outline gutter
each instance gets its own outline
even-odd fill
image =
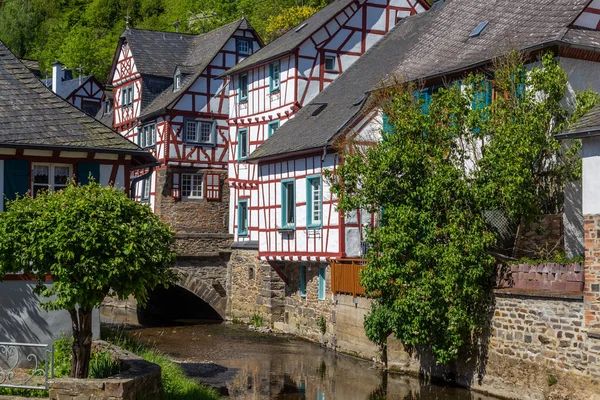
[[[571,139],[582,139],[600,136],[600,127],[594,127],[584,131],[567,132],[555,135],[554,134],[554,139],[558,140]]]
[[[134,177],[130,179],[130,197],[131,199],[135,199],[135,190],[138,182],[139,182],[147,178],[152,174],[154,170],[154,166],[149,166],[149,168],[148,172],[140,176]]]

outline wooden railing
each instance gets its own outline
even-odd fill
[[[331,271],[331,277],[332,291],[334,295],[341,294],[347,294],[355,297],[364,295],[364,287],[359,284],[359,273],[364,267],[367,261],[363,259],[340,259],[330,261]]]

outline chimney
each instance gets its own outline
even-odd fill
[[[56,61],[52,66],[52,90],[53,92],[58,94],[58,93],[60,89],[63,75],[62,72],[62,64],[58,61]]]

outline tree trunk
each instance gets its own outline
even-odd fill
[[[73,338],[72,351],[73,353],[71,369],[71,377],[84,379],[88,377],[89,364],[91,356],[92,334],[92,310],[85,310],[81,308],[77,310],[73,309],[69,310],[72,320]]]

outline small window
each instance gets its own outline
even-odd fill
[[[248,134],[248,130],[246,129],[240,129],[238,132],[238,160],[242,161],[246,159],[248,157],[249,149]]]
[[[470,34],[470,37],[476,37],[480,35],[488,25],[488,21],[484,21],[484,22],[479,23],[473,30]]]
[[[279,121],[273,121],[268,124],[268,137],[270,137],[278,130],[280,125]]]
[[[243,55],[250,55],[252,52],[252,43],[250,40],[246,39],[238,39],[237,46],[237,50],[238,54]]]
[[[174,85],[174,90],[178,90],[181,89],[182,85],[182,77],[180,72],[181,71],[177,70],[174,76],[174,80],[173,87]]]
[[[330,72],[337,72],[336,64],[337,64],[335,56],[325,56],[324,59],[325,67],[325,71]]]
[[[97,114],[101,107],[99,103],[93,101],[83,100],[82,103],[82,111],[91,116],[95,116]]]
[[[299,287],[300,296],[304,298],[306,298],[306,266],[301,264],[300,268]]]
[[[141,191],[141,201],[143,202],[147,202],[150,200],[151,186],[151,182],[150,178],[145,178],[147,179],[142,180]]]
[[[319,266],[318,287],[318,299],[321,300],[325,300],[326,296],[326,268],[322,266],[320,268]]]
[[[248,200],[239,200],[238,203],[238,236],[248,236]]]
[[[295,209],[296,205],[295,196],[295,182],[292,180],[288,180],[286,181],[282,181],[282,194],[281,198],[282,210],[282,228],[294,228],[295,224]]]
[[[206,187],[205,191],[207,200],[221,200],[220,187],[220,174],[212,174],[208,173],[210,174],[206,174]]]
[[[307,227],[312,228],[320,228],[322,224],[322,181],[320,176],[307,178]]]
[[[203,198],[203,174],[197,174],[185,173],[181,175],[181,195],[183,198],[198,199]]]
[[[146,148],[154,146],[156,143],[156,123],[151,123],[153,124],[148,124],[143,126],[140,131],[139,136],[139,143],[141,147]]]
[[[248,97],[248,75],[249,74],[245,73],[240,75],[239,80],[239,100],[242,101],[247,101]]]
[[[189,143],[206,144],[215,144],[216,132],[216,121],[187,120],[186,119],[185,128],[185,141]]]
[[[280,89],[280,61],[277,61],[270,64],[270,92],[274,92]]]
[[[34,164],[32,172],[32,194],[34,198],[39,192],[46,190],[57,191],[66,188],[68,182],[72,175],[71,172],[71,167],[66,165],[43,164]]]
[[[129,85],[129,86],[124,87],[121,92],[121,106],[124,107],[131,107],[133,103],[133,85]]]

